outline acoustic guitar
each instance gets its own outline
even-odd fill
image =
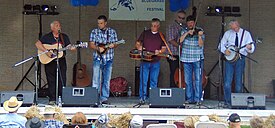
[[[77,62],[74,64],[73,69],[73,77],[72,86],[79,87],[86,87],[90,85],[91,83],[91,79],[89,75],[87,74],[86,65],[81,63],[81,54],[80,50],[82,49],[78,48],[77,49]]]
[[[42,64],[47,64],[51,62],[53,60],[57,58],[57,50],[58,44],[48,45],[50,44],[43,44],[43,46],[49,51],[47,52],[51,52],[53,53],[51,57],[47,56],[47,54],[43,54],[42,55],[43,51],[39,50],[38,49],[38,54],[42,54],[38,57],[40,58],[39,59]],[[63,51],[64,51],[73,47],[79,48],[79,47],[83,48],[87,48],[88,44],[87,42],[81,42],[80,44],[76,45],[70,45],[66,47],[62,48],[62,45],[59,45],[58,59],[59,57],[60,59],[63,55]]]

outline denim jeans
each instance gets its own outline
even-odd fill
[[[203,61],[198,61],[196,62],[184,62],[184,72],[186,87],[186,100],[189,102],[200,102],[202,94],[202,66],[201,62]],[[193,73],[195,78],[193,81]]]
[[[160,63],[159,61],[157,62],[142,62],[140,65],[140,83],[139,96],[140,100],[144,100],[143,101],[147,99],[147,88],[148,78],[150,75],[150,88],[156,88],[158,83],[158,79],[160,67]]]
[[[243,56],[241,59],[237,60],[237,61],[232,63],[232,62],[225,61],[225,69],[224,86],[224,96],[225,104],[230,105],[231,103],[231,88],[233,77],[234,75],[235,79],[235,93],[240,93],[242,90],[242,82],[243,74],[245,66],[245,59]]]
[[[108,99],[109,98],[110,86],[110,81],[111,77],[112,69],[113,60],[105,61],[106,62],[96,59],[94,59],[93,64],[93,76],[92,87],[95,87],[97,89],[100,96],[100,101],[104,101]]]

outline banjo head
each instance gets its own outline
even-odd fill
[[[239,57],[238,53],[235,52],[239,50],[238,49],[235,45],[232,45],[230,46],[226,49],[230,51],[230,55],[225,55],[226,60],[231,61],[229,62],[234,62],[239,59]]]

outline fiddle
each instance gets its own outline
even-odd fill
[[[201,33],[200,34],[202,35],[204,32],[202,28],[196,27],[195,28],[191,28],[188,30],[193,30],[193,33],[191,34],[189,33],[188,35],[190,36],[199,35],[199,33],[199,32],[203,32]]]

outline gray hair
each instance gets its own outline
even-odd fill
[[[52,27],[56,24],[61,22],[58,21],[53,21],[52,23],[51,21],[50,27]]]
[[[236,24],[238,26],[240,26],[239,22],[235,19],[233,19],[229,21],[229,25]]]

